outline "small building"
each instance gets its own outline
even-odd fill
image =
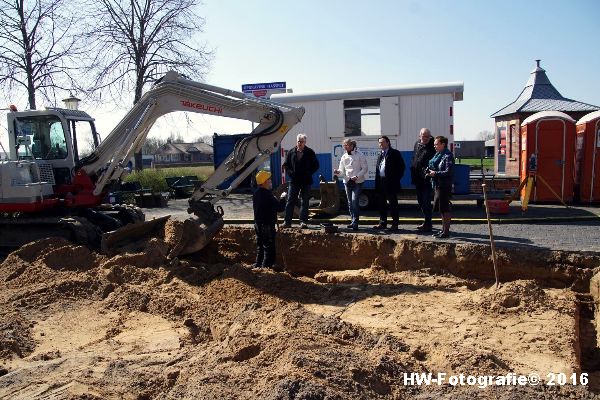
[[[154,152],[154,166],[183,166],[208,164],[212,165],[213,161],[213,148],[211,145],[204,143],[166,143]]]
[[[485,141],[481,140],[474,140],[468,141],[455,141],[454,154],[456,158],[478,158],[485,157]]]
[[[574,194],[574,185],[573,172],[575,156],[575,145],[576,139],[575,120],[565,113],[557,111],[545,111],[534,114],[523,121],[520,131],[522,153],[521,158],[520,180],[522,181],[531,173],[535,173],[537,178],[529,200],[537,202],[572,202]],[[521,193],[525,196],[525,188]]]
[[[577,121],[576,130],[577,137],[576,142],[575,169],[574,179],[575,178],[576,195],[579,200],[591,203],[600,201],[600,110],[589,114]]]
[[[579,119],[590,112],[600,110],[600,107],[563,97],[560,93],[552,84],[548,78],[545,71],[540,65],[540,60],[536,60],[537,66],[532,72],[524,88],[516,100],[490,116],[495,119],[495,172],[509,176],[519,176],[521,151],[520,127],[524,120],[535,113],[545,111],[558,111],[563,112],[575,120]]]

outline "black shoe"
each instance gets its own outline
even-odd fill
[[[352,229],[354,226],[354,224],[350,224],[346,226],[348,229]]]
[[[291,228],[292,224],[291,226],[291,223],[286,222],[280,226],[283,228]]]
[[[442,232],[436,237],[441,238],[448,238],[450,235],[450,233],[448,232]]]
[[[374,226],[373,225],[373,229],[379,230],[384,229],[386,229],[387,224],[385,223],[381,223],[380,221],[380,223]]]
[[[351,229],[354,231],[358,231],[358,225],[353,225]]]
[[[431,225],[423,224],[416,227],[416,229],[417,231],[425,233],[427,232],[431,232],[432,231],[432,227]]]
[[[398,232],[399,230],[397,225],[391,225],[390,227],[386,229],[386,232],[390,233],[394,232]]]

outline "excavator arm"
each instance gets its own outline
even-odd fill
[[[171,257],[192,253],[204,247],[223,225],[222,208],[215,208],[215,204],[234,189],[275,151],[288,131],[301,120],[304,114],[304,108],[285,105],[262,99],[251,98],[241,93],[186,79],[186,78],[171,70],[148,91],[91,155],[81,160],[80,168],[96,182],[92,193],[96,196],[101,195],[109,183],[117,179],[123,174],[126,163],[141,147],[152,125],[161,116],[174,111],[188,111],[247,120],[258,124],[248,137],[238,142],[226,161],[221,164],[201,187],[197,188],[190,198],[188,212],[196,216],[185,221],[180,240],[170,253]],[[111,247],[124,238],[138,234],[143,227],[130,226],[103,237],[103,248]],[[234,174],[238,174],[227,189],[217,189],[219,185]]]
[[[117,179],[123,174],[125,166],[134,153],[140,150],[150,129],[159,117],[174,111],[186,111],[247,120],[258,124],[246,141],[238,146],[222,168],[218,168],[204,186],[205,190],[197,198],[201,198],[208,194],[216,195],[214,188],[234,173],[239,173],[249,160],[269,155],[277,147],[284,136],[303,117],[304,109],[276,103],[267,100],[248,97],[242,93],[190,80],[174,71],[170,71],[154,85],[126,115],[92,154],[81,160],[80,167],[87,175],[95,179],[94,195],[99,196],[109,183]],[[240,181],[235,180],[230,189],[235,188]]]

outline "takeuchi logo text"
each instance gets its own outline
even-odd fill
[[[195,103],[188,100],[181,100],[181,105],[184,107],[192,108],[209,112],[222,114],[223,110],[223,109],[218,107],[201,103]]]

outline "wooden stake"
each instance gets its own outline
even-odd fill
[[[484,201],[489,232],[490,238],[491,247],[493,264],[496,284],[496,288],[499,288],[499,282],[497,265],[497,261],[495,249],[495,244],[494,240],[493,233],[489,212],[487,198],[486,183],[482,183],[482,188],[484,196]]]

